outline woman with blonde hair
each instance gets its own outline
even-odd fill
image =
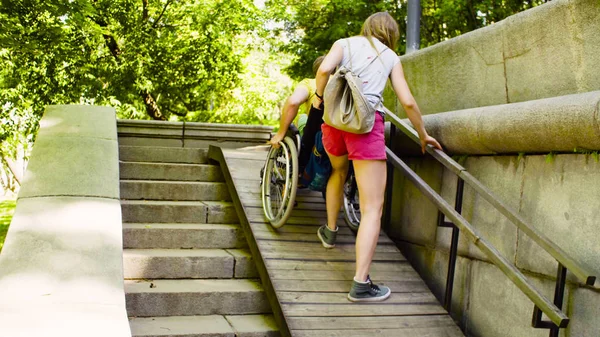
[[[348,299],[353,302],[374,301],[382,301],[390,297],[391,291],[388,287],[374,285],[369,276],[369,271],[379,236],[386,181],[386,158],[384,136],[383,101],[382,96],[388,77],[398,98],[419,136],[423,152],[428,143],[441,150],[440,145],[433,137],[429,136],[424,128],[420,111],[405,79],[399,56],[394,52],[399,38],[399,29],[395,20],[386,12],[380,12],[372,15],[364,22],[360,35],[336,41],[318,69],[316,77],[316,90],[312,103],[315,108],[327,103],[327,97],[323,98],[324,90],[332,71],[341,65],[349,67],[363,79],[363,92],[369,102],[376,110],[375,124],[371,132],[364,134],[354,134],[339,130],[326,124],[322,125],[324,146],[330,158],[333,170],[328,182],[326,192],[327,215],[328,223],[320,227],[317,234],[325,248],[334,248],[338,230],[336,222],[342,201],[343,186],[348,170],[349,160],[352,160],[359,191],[361,215],[361,220],[356,242],[356,271]]]

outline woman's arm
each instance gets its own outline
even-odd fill
[[[283,107],[278,132],[273,136],[269,142],[273,146],[279,146],[278,142],[282,141],[286,134],[290,124],[291,124],[297,115],[298,111],[300,105],[307,101],[309,96],[309,92],[307,87],[303,85],[298,85],[292,94],[286,100]]]
[[[393,68],[390,75],[392,86],[409,119],[415,128],[419,136],[423,153],[425,152],[426,145],[429,144],[441,150],[442,148],[435,138],[428,135],[424,127],[420,111],[416,101],[411,92],[405,79],[401,63],[399,61]]]
[[[316,74],[316,94],[313,98],[312,103],[313,107],[318,108],[322,101],[317,95],[321,97],[323,96],[324,90],[331,74],[341,62],[343,57],[343,49],[338,43],[334,43],[330,51],[325,57],[318,70]]]

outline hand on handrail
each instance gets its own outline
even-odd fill
[[[435,148],[441,151],[443,151],[443,149],[439,143],[436,139],[428,135],[422,139],[419,139],[421,144],[422,152],[424,154],[425,154],[427,145],[430,145]]]

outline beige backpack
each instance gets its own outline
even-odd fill
[[[324,99],[325,105],[323,118],[325,123],[337,129],[351,133],[360,134],[369,133],[373,128],[375,120],[375,109],[368,101],[363,93],[363,82],[360,78],[360,74],[353,73],[352,64],[352,57],[349,39],[347,41],[350,63],[350,67],[341,66],[330,79],[324,91]],[[376,48],[377,55],[363,70],[361,73],[369,67],[376,58],[379,58],[380,55]]]

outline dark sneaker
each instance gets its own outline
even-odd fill
[[[337,233],[339,228],[334,231],[330,230],[327,225],[323,225],[318,229],[317,234],[322,243],[323,247],[328,248],[334,248],[335,246],[336,239]]]
[[[368,276],[366,282],[360,282],[353,280],[352,287],[347,297],[350,301],[355,302],[371,302],[384,301],[391,295],[391,291],[389,287],[375,285]]]

